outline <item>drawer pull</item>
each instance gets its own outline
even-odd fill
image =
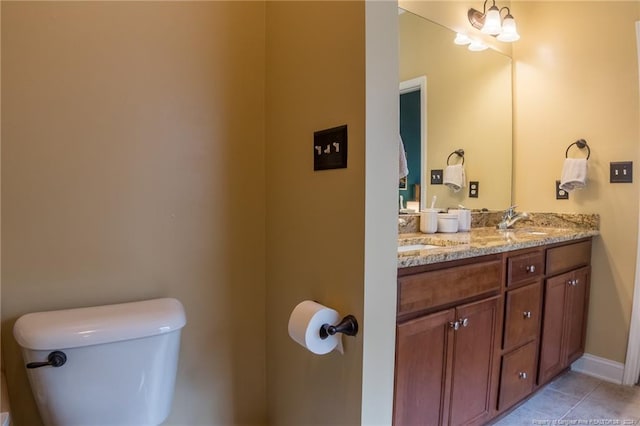
[[[528,379],[527,378],[528,376],[526,372],[519,372],[518,377],[522,380]]]
[[[463,327],[467,327],[469,325],[469,321],[468,318],[463,318],[459,320],[461,326]]]
[[[460,322],[458,321],[454,321],[456,322],[449,322],[449,326],[454,329],[454,331],[459,329],[460,325]]]
[[[575,286],[576,284],[575,280],[569,280],[568,279],[567,284],[571,286]]]
[[[531,318],[532,314],[531,315],[531,311],[527,311],[523,312],[523,318],[527,319]]]
[[[536,270],[535,265],[528,265],[525,267],[525,271],[529,273],[534,273]]]

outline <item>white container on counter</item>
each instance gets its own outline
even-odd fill
[[[466,232],[470,230],[471,226],[471,210],[467,209],[449,209],[448,212],[452,214],[458,214],[458,231],[462,232]]]
[[[424,233],[435,233],[438,229],[438,211],[435,209],[425,209],[420,212],[420,231]]]
[[[458,232],[458,215],[451,213],[439,213],[437,219],[437,231],[443,233],[453,233]]]

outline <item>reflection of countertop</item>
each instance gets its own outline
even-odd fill
[[[435,245],[441,247],[422,250],[416,250],[398,254],[398,268],[422,265],[498,253],[592,237],[599,235],[598,230],[573,228],[525,227],[502,231],[492,227],[482,227],[480,228],[472,228],[470,232],[446,234],[442,233],[431,234],[413,233],[399,234],[398,245],[424,244]]]

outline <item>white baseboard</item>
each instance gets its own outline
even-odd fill
[[[609,382],[617,384],[622,384],[623,380],[624,364],[597,356],[585,353],[582,357],[575,361],[571,366],[572,370]]]

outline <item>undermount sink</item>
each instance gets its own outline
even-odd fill
[[[437,245],[423,244],[410,244],[412,245],[407,245],[399,246],[398,249],[398,253],[403,253],[411,251],[416,251],[428,249],[440,248],[441,247]]]

